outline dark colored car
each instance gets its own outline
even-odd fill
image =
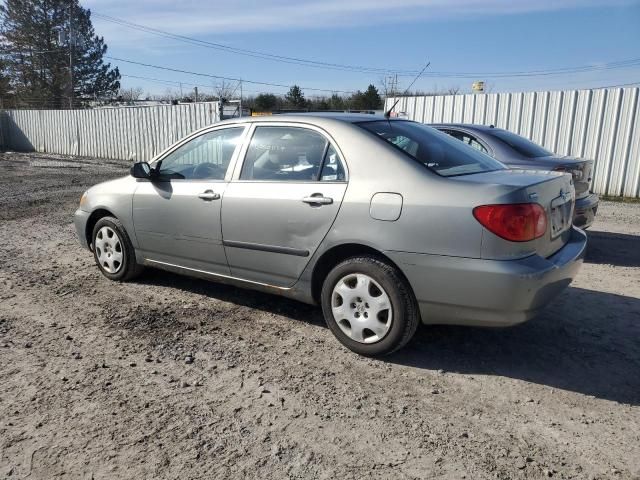
[[[585,229],[592,225],[596,214],[600,198],[589,190],[594,165],[593,161],[572,157],[556,155],[537,144],[523,137],[504,129],[481,125],[459,124],[433,124],[432,126],[495,158],[513,169],[529,169],[563,171],[572,174],[576,193],[575,211],[573,221],[576,226]]]

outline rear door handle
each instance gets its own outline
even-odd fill
[[[333,203],[333,199],[329,197],[326,197],[319,193],[317,193],[303,198],[302,201],[311,205],[328,205]]]
[[[216,193],[211,190],[206,190],[206,191],[199,194],[198,195],[199,198],[206,201],[216,200],[220,199],[220,194]]]

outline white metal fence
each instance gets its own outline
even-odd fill
[[[470,123],[492,125],[507,129],[524,136],[558,154],[582,157],[595,160],[592,188],[596,193],[615,196],[640,197],[640,115],[639,88],[613,88],[608,89],[486,94],[406,97],[401,98],[394,112],[405,112],[410,119],[425,123]],[[389,109],[395,100],[390,98],[385,104]]]
[[[609,89],[421,97],[407,97],[400,99],[395,111],[406,112],[411,119],[426,123],[458,122],[463,123],[493,124],[522,135],[559,154],[590,158],[596,161],[592,187],[595,192],[615,196],[640,197],[640,88],[616,88]],[[5,111],[0,117],[0,141],[2,146],[9,149],[122,159],[147,160],[187,134],[217,121],[217,103],[202,103],[185,105],[62,111],[46,110],[21,110]],[[388,99],[386,107],[390,107],[394,99]]]
[[[129,107],[87,110],[6,110],[0,117],[0,138],[3,148],[22,151],[33,151],[114,159],[148,160],[171,144],[190,133],[217,121],[218,113],[217,102],[206,103],[144,107]]]

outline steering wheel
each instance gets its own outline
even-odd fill
[[[204,179],[211,178],[216,179],[220,179],[223,175],[222,169],[218,165],[211,163],[203,163],[196,166],[193,171],[193,178]]]

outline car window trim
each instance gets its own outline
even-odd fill
[[[329,141],[328,140],[323,151],[322,159],[320,163],[320,167],[316,176],[316,180],[317,182],[321,181],[322,172],[324,168],[326,160],[326,156],[330,147],[331,146]]]
[[[239,152],[234,171],[229,182],[236,183],[275,183],[279,184],[292,183],[301,183],[317,184],[321,180],[306,180],[286,181],[270,180],[240,179],[241,173],[251,141],[258,127],[281,127],[306,128],[315,131],[324,137],[328,145],[332,145],[339,155],[339,159],[345,172],[345,180],[337,181],[322,181],[323,184],[335,183],[340,184],[348,183],[349,179],[348,166],[343,154],[341,150],[335,141],[328,132],[320,127],[309,123],[289,121],[284,122],[270,121],[256,121],[251,123],[247,133],[246,134],[242,148]]]
[[[211,126],[200,129],[187,136],[177,143],[175,143],[156,156],[149,163],[153,169],[155,164],[159,164],[167,157],[187,143],[200,136],[217,131],[235,128],[243,128],[239,138],[239,146],[235,149],[226,171],[224,179],[180,179],[176,178],[163,180],[157,177],[150,180],[163,183],[180,182],[217,183],[228,183],[233,174],[237,160],[246,140],[246,135],[249,130],[250,124],[245,122],[241,123],[235,123]]]

